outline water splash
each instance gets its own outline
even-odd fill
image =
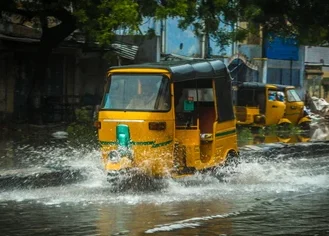
[[[169,179],[162,180],[159,184],[163,184],[164,188],[160,188],[152,192],[132,191],[113,193],[111,186],[107,181],[100,157],[101,157],[99,150],[91,149],[87,146],[76,148],[68,146],[34,147],[25,145],[16,149],[19,153],[20,158],[26,157],[23,162],[34,162],[33,168],[41,170],[47,167],[51,174],[62,170],[79,171],[79,177],[72,182],[69,181],[70,176],[66,176],[67,179],[60,179],[52,186],[47,185],[36,188],[17,188],[0,192],[0,201],[22,201],[29,200],[41,202],[46,204],[79,203],[97,203],[112,204],[120,202],[124,204],[137,204],[144,203],[163,204],[173,202],[209,200],[222,198],[229,199],[249,197],[260,197],[270,194],[274,194],[307,191],[313,191],[319,188],[329,188],[329,160],[324,156],[315,157],[307,155],[292,158],[288,158],[290,154],[280,154],[287,158],[278,157],[280,161],[268,159],[263,153],[253,158],[251,153],[247,159],[242,153],[240,165],[232,172],[222,168],[218,169],[217,175],[209,174],[198,174],[177,180]],[[304,147],[310,150],[313,145]]]

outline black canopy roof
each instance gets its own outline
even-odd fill
[[[136,64],[123,66],[118,66],[112,67],[109,69],[130,68],[148,68],[161,69],[165,69],[172,73],[172,80],[175,82],[193,80],[205,78],[220,78],[227,75],[227,69],[225,65],[222,61],[218,60],[206,60],[198,59],[200,60],[176,61],[166,61],[155,63]]]
[[[283,91],[287,88],[291,88],[290,89],[295,87],[291,85],[274,84],[278,89],[279,91]]]
[[[245,88],[262,89],[265,88],[267,84],[258,82],[243,82],[245,83],[241,83],[238,87]]]

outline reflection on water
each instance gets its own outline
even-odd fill
[[[325,141],[329,139],[329,130],[328,125],[324,122],[316,123],[311,126],[311,130],[308,131],[298,132],[285,131],[268,133],[264,132],[259,132],[259,130],[253,131],[247,129],[243,129],[238,131],[238,138],[240,135],[239,142],[239,146],[259,144],[282,143],[300,143],[316,141]]]

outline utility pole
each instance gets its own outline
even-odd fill
[[[162,19],[164,20],[161,20],[161,24],[160,28],[161,26],[160,32],[161,30],[161,53],[164,53],[162,54],[166,53],[166,19]]]

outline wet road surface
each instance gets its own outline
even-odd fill
[[[209,175],[198,175],[178,181],[164,180],[160,189],[145,191],[130,190],[123,192],[113,192],[102,169],[99,151],[87,147],[73,148],[64,141],[59,142],[54,140],[43,145],[35,146],[4,140],[0,145],[0,222],[1,228],[0,235],[329,235],[329,142],[320,141],[292,144],[275,143],[271,144],[247,145],[241,148],[242,163],[236,168],[234,174],[225,174],[225,170],[221,170],[224,177],[220,179]]]

